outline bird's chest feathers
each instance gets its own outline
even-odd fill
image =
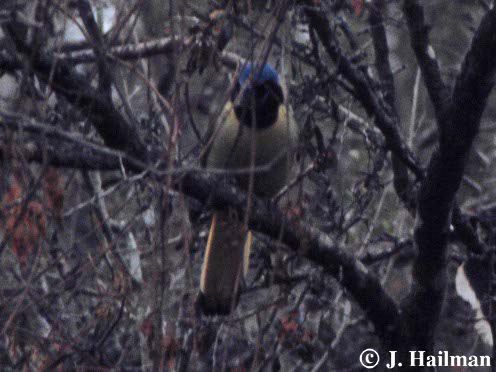
[[[262,129],[252,128],[240,124],[233,111],[229,114],[225,122],[220,124],[218,138],[214,140],[214,147],[211,154],[212,159],[207,162],[212,166],[231,168],[236,167],[249,167],[254,159],[255,166],[261,166],[268,165],[282,157],[288,150],[289,143],[288,128],[286,120],[285,109],[281,106],[277,119],[271,126]]]

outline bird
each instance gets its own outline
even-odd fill
[[[287,183],[291,170],[292,156],[297,136],[297,129],[293,114],[285,96],[278,73],[271,64],[266,63],[261,66],[251,63],[246,63],[235,81],[230,98],[224,107],[220,119],[210,131],[210,138],[201,160],[206,169],[237,170],[235,178],[239,187],[248,191],[252,182],[254,195],[263,198],[274,197]],[[252,232],[228,209],[224,210],[218,209],[213,212],[201,273],[198,304],[203,313],[209,315],[228,315],[237,303],[239,298],[238,289],[248,271],[250,250],[253,240]]]

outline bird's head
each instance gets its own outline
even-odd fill
[[[279,82],[279,77],[276,71],[270,64],[265,64],[261,69],[248,62],[239,75],[235,85],[231,99],[235,104],[235,112],[238,119],[242,124],[251,128],[254,124],[257,129],[267,128],[272,125],[277,119],[279,107],[284,101],[284,97],[282,89]]]

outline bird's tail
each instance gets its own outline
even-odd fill
[[[244,228],[243,224],[229,219],[228,213],[223,212],[217,212],[213,215],[201,274],[200,289],[198,303],[202,312],[206,314],[228,314],[238,301],[239,293],[238,289],[241,281],[248,269],[249,263],[249,256],[252,240],[252,234]]]

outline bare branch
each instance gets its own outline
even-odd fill
[[[38,51],[33,51],[21,41],[13,30],[10,34],[20,52],[30,56],[31,68],[42,81],[50,85],[56,92],[82,111],[86,113],[98,132],[109,146],[116,149],[123,150],[135,155],[141,159],[146,159],[147,151],[136,130],[114,107],[110,101],[97,90],[93,88],[86,77],[78,73],[68,65]],[[8,25],[9,30],[16,26]]]
[[[24,153],[28,161],[36,161],[43,162],[44,159],[50,164],[56,166],[69,167],[77,169],[91,169],[110,170],[119,169],[119,165],[121,161],[130,169],[139,170],[147,167],[144,163],[122,151],[114,150],[102,145],[88,141],[81,137],[64,131],[58,128],[45,123],[38,123],[33,120],[16,114],[6,112],[0,110],[0,127],[12,130],[19,130],[33,135],[30,139],[30,143],[26,144],[23,148]]]
[[[450,100],[450,96],[449,91],[442,79],[440,69],[436,57],[435,52],[429,42],[429,28],[425,23],[423,7],[418,4],[417,0],[405,0],[403,4],[403,9],[407,22],[410,33],[411,46],[415,53],[428,92],[435,110],[438,124],[442,123],[449,108]]]
[[[406,164],[418,178],[422,178],[424,171],[402,138],[394,122],[385,110],[379,98],[370,85],[367,77],[360,71],[355,68],[346,56],[341,53],[332,36],[329,22],[324,13],[312,7],[312,1],[307,1],[309,7],[306,8],[306,13],[310,21],[311,26],[315,29],[327,53],[337,66],[338,71],[353,85],[355,97],[361,102],[368,114],[375,117],[377,125],[385,137],[387,148]]]
[[[325,272],[335,277],[355,298],[374,325],[386,344],[401,341],[401,328],[400,316],[396,304],[387,294],[378,279],[359,261],[351,254],[334,243],[329,236],[316,228],[301,221],[290,220],[277,208],[253,196],[252,211],[248,222],[250,229],[261,232],[275,239],[280,239],[286,244],[316,264],[324,268]],[[238,216],[244,216],[248,197],[245,193],[217,182],[211,176],[195,174],[187,174],[182,179],[180,188],[185,194],[193,197],[204,203],[208,201],[214,206],[224,206],[228,205],[236,211]]]
[[[135,44],[127,44],[116,46],[109,48],[108,55],[124,60],[133,60],[139,58],[144,58],[162,54],[171,54],[175,47],[182,48],[189,45],[190,41],[177,39],[172,37],[163,37],[165,38],[156,39]],[[84,49],[79,51],[55,54],[57,58],[72,64],[91,63],[95,62],[95,53],[93,49]]]
[[[496,53],[496,12],[493,8],[484,17],[472,41],[472,45],[466,55],[454,89],[451,108],[448,116],[449,120],[440,122],[440,145],[431,158],[426,177],[421,186],[418,198],[418,212],[415,233],[415,241],[419,250],[419,255],[414,265],[412,294],[403,306],[410,322],[414,345],[423,350],[432,350],[433,334],[444,300],[446,284],[446,263],[447,239],[449,232],[449,225],[456,193],[462,180],[466,161],[473,141],[478,132],[481,117],[489,94],[493,86],[496,69],[493,58]]]
[[[394,78],[389,60],[389,48],[387,43],[386,30],[384,24],[383,14],[386,10],[384,0],[373,0],[370,10],[369,23],[371,27],[371,33],[374,46],[375,56],[375,63],[378,74],[381,81],[384,93],[384,99],[389,107],[390,115],[395,122],[398,129],[400,121],[395,102],[396,96],[394,82]],[[392,162],[394,177],[394,184],[396,193],[411,212],[415,207],[415,202],[412,191],[412,186],[410,183],[407,169],[402,162],[400,158],[393,154],[392,157]]]

